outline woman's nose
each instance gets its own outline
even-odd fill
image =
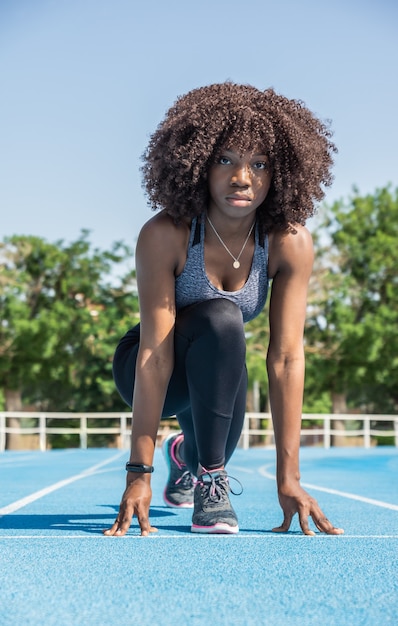
[[[250,173],[250,168],[245,165],[237,167],[234,171],[230,182],[234,185],[242,186],[246,186],[250,184],[251,180]]]

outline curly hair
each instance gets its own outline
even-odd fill
[[[317,119],[302,102],[279,95],[271,88],[262,91],[252,86],[236,84],[228,81],[195,89],[178,98],[152,136],[142,159],[143,184],[153,209],[163,209],[177,221],[184,216],[194,217],[206,211],[209,199],[207,178],[209,168],[228,145],[242,151],[259,148],[268,156],[272,170],[272,183],[266,199],[257,210],[257,218],[263,233],[277,227],[287,230],[294,229],[294,224],[304,224],[315,211],[315,201],[320,201],[324,196],[323,188],[331,184],[332,153],[337,151],[332,141],[329,126]]]

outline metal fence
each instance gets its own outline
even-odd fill
[[[95,447],[95,435],[106,436],[107,442],[100,445],[111,445],[125,450],[130,447],[131,413],[57,413],[35,412],[0,412],[0,452],[5,450],[8,436],[18,437],[18,449],[38,449],[44,451],[52,447],[51,439],[55,435],[73,435],[76,440],[69,445],[82,448]],[[368,448],[374,445],[386,443],[398,447],[398,415],[344,414],[306,414],[302,416],[304,426],[301,431],[301,445],[306,446],[314,445],[328,448],[332,445],[353,445]],[[247,412],[239,445],[246,449],[253,446],[274,446],[274,434],[270,414]],[[161,420],[158,435],[158,445],[171,430],[178,428],[176,420]],[[113,426],[98,426],[100,420],[108,420]],[[61,425],[66,419],[74,424]],[[344,428],[336,427],[343,424]]]

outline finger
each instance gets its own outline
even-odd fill
[[[133,514],[126,511],[121,518],[119,513],[119,517],[118,526],[116,531],[114,534],[117,536],[123,536],[126,534],[130,527],[132,522]]]
[[[107,536],[113,536],[115,533],[119,525],[117,519],[116,521],[112,526],[111,528],[103,530],[103,534]]]
[[[312,513],[312,518],[319,531],[328,534],[333,534],[338,535],[344,533],[344,530],[340,528],[334,527],[330,520],[324,516],[321,511],[319,517]]]
[[[309,528],[308,518],[308,514],[302,510],[298,512],[299,516],[299,522],[303,533],[308,536],[314,536],[315,534],[316,533]]]
[[[283,522],[281,526],[273,528],[271,532],[280,532],[280,533],[284,532],[288,532],[289,529],[291,524],[294,513],[285,513]]]
[[[134,516],[127,511],[120,510],[118,515],[114,523],[111,528],[103,531],[103,534],[107,536],[121,536],[125,535],[131,524],[132,518]]]
[[[158,528],[154,527],[150,525],[148,529],[143,531],[141,531],[141,536],[146,536],[150,533],[154,533],[158,532]]]
[[[137,517],[138,521],[141,531],[141,536],[147,536],[149,533],[156,532],[159,530],[156,528],[151,526],[148,515],[146,511],[138,511],[137,513]]]

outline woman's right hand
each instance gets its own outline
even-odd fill
[[[141,536],[146,536],[151,532],[157,532],[156,528],[152,527],[149,521],[149,509],[152,496],[152,492],[150,482],[150,478],[148,474],[139,474],[137,475],[127,474],[127,485],[121,501],[118,514],[114,524],[108,529],[103,531],[106,536],[122,536],[126,534],[131,524],[134,515],[136,516],[141,530]]]

